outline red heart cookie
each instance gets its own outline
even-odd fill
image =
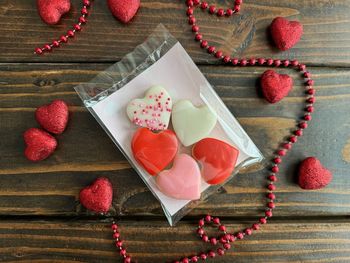
[[[310,190],[315,189],[320,189],[324,187],[330,183],[332,179],[332,173],[324,167],[323,167],[321,163],[317,158],[313,157],[309,157],[304,160],[301,163],[299,167],[299,174],[298,183],[301,188]]]
[[[108,0],[108,5],[113,15],[119,20],[124,23],[127,23],[134,17],[138,10],[140,6],[140,0]]]
[[[192,156],[201,164],[202,170],[202,176],[208,184],[219,184],[225,181],[232,173],[235,167],[239,153],[239,151],[234,147],[225,142],[212,138],[206,138],[196,143],[192,150]]]
[[[288,95],[293,86],[293,80],[289,75],[283,74],[279,74],[272,70],[267,70],[262,74],[260,84],[261,82],[261,85],[262,93],[266,100],[271,103],[275,103],[279,101]]]
[[[55,150],[57,146],[57,142],[55,138],[48,133],[40,129],[34,128],[30,128],[23,135],[26,146],[27,146],[24,153],[27,159],[35,162],[43,160],[50,156]]]
[[[275,44],[276,44],[277,48],[283,51],[287,50],[294,46],[300,39],[303,33],[303,27],[301,23],[297,21],[289,21],[286,19],[282,17],[276,17],[272,22],[270,28],[271,34]]]
[[[178,148],[178,141],[174,132],[170,130],[165,130],[158,133],[155,133],[146,128],[139,128],[135,133],[133,137],[131,145],[133,154],[135,159],[142,165],[149,174],[154,175],[158,174],[161,171],[173,160],[177,152]]]
[[[82,205],[88,209],[97,213],[106,213],[110,209],[112,201],[113,195],[113,190],[111,182],[106,178],[102,177],[95,180],[91,185],[84,188],[80,191],[79,198]]]
[[[37,0],[37,6],[39,13],[39,14],[44,22],[51,25],[53,24],[57,24],[60,20],[62,15],[63,15],[68,12],[69,12],[70,8],[71,5],[70,0]]]
[[[60,100],[55,100],[50,104],[39,107],[36,111],[35,114],[36,119],[41,126],[46,130],[52,133],[57,134],[61,134],[65,129],[67,125],[69,113],[67,104],[64,101]]]

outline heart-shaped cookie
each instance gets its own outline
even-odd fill
[[[172,124],[174,129],[177,136],[184,146],[189,146],[206,137],[207,137],[215,126],[217,121],[217,114],[211,109],[208,106],[204,105],[198,108],[193,105],[189,100],[181,100],[175,104],[174,104],[172,112]]]
[[[60,20],[62,15],[63,15],[68,12],[69,12],[71,5],[70,0],[37,0],[37,5],[38,11],[40,16],[44,22],[51,25],[53,24],[57,24]]]
[[[174,158],[178,150],[178,141],[174,132],[170,130],[162,131],[158,133],[155,133],[146,128],[139,128],[135,133],[132,140],[131,146],[134,158],[142,165],[149,174],[154,176],[164,169]]]
[[[201,140],[195,144],[192,150],[192,156],[200,163],[202,176],[208,184],[219,184],[224,182],[232,173],[235,167],[239,153],[239,151],[234,147],[223,141],[213,138],[206,138]]]
[[[303,33],[303,27],[301,23],[297,21],[289,21],[286,19],[282,17],[276,17],[272,22],[270,26],[270,32],[275,44],[276,44],[277,48],[283,51],[287,50],[294,46],[300,39]]]
[[[298,182],[300,187],[307,190],[320,189],[324,187],[330,183],[332,179],[332,174],[329,170],[325,168],[317,158],[313,157],[309,157],[302,161],[299,167],[299,175]]]
[[[200,171],[198,165],[194,159],[190,156],[186,154],[181,154],[175,157],[173,165],[171,169],[163,171],[156,177],[156,182],[157,186],[161,192],[170,197],[177,199],[192,200],[196,200],[200,198],[200,183],[201,185]]]
[[[276,103],[288,95],[293,86],[293,80],[289,75],[283,74],[279,74],[272,70],[267,70],[262,74],[260,82],[261,84],[262,93],[266,100],[270,103]]]
[[[34,128],[29,128],[23,135],[26,146],[25,152],[24,153],[27,159],[35,162],[43,160],[49,157],[55,150],[57,146],[57,142],[55,138],[48,133],[40,129]]]
[[[110,10],[115,17],[119,20],[124,23],[127,23],[134,17],[138,10],[140,6],[140,0],[108,0],[108,5]]]
[[[60,100],[55,100],[50,104],[39,107],[36,111],[35,114],[36,119],[41,126],[46,130],[54,134],[61,134],[65,129],[67,125],[68,121],[69,113],[67,104],[64,101]]]
[[[170,117],[172,109],[172,100],[170,96],[163,86],[157,85],[159,86],[154,86],[147,90],[143,99],[135,99],[130,102],[127,107],[127,114],[130,120],[134,123],[139,126],[146,127],[152,130],[166,130],[169,124]]]
[[[84,188],[80,191],[79,198],[81,204],[86,208],[97,213],[106,213],[110,209],[112,202],[113,194],[113,190],[111,182],[106,177],[101,177],[96,179],[92,184]]]

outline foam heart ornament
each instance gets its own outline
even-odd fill
[[[289,21],[286,19],[282,17],[276,17],[272,22],[270,26],[270,31],[274,42],[278,49],[279,49],[283,51],[287,50],[293,47],[300,39],[303,33],[303,27],[301,23],[297,21]]]
[[[69,12],[71,5],[70,0],[37,0],[37,8],[40,16],[44,22],[50,25],[57,24],[60,20],[62,16],[68,12]]]
[[[55,138],[48,133],[40,129],[36,128],[31,128],[25,131],[23,135],[26,146],[24,154],[28,160],[35,162],[41,161],[49,157],[55,150],[57,146],[57,142]]]
[[[69,114],[68,107],[66,103],[64,101],[60,100],[54,100],[53,102],[47,105],[44,105],[40,107],[36,110],[35,115],[37,122],[46,130],[54,134],[61,134],[66,128],[68,122]]]
[[[86,208],[97,213],[104,213],[108,212],[111,206],[112,202],[113,194],[113,190],[112,185],[108,178],[102,177],[96,179],[92,184],[82,189],[79,194],[79,199],[81,204]]]
[[[332,174],[327,168],[323,167],[322,163],[316,158],[314,157],[309,157],[302,161],[299,167],[299,172],[298,183],[301,188],[308,190],[320,189],[328,185],[332,180]]]
[[[279,74],[276,72],[272,70],[266,70],[262,75],[260,80],[262,93],[265,99],[270,103],[276,103],[284,98],[291,90],[293,86],[293,80],[289,75],[285,74]]]
[[[164,130],[168,128],[171,113],[172,109],[172,100],[170,96],[166,90],[163,86],[158,85],[152,87],[146,91],[144,98],[140,99],[135,99],[130,102],[127,106],[127,114],[130,120],[134,123],[139,126],[146,127],[152,130]]]
[[[140,6],[140,0],[108,0],[108,5],[110,10],[115,17],[119,20],[124,23],[128,23],[136,14]]]
[[[224,182],[228,177],[230,177],[235,167],[239,153],[239,150],[227,143],[223,141],[213,138],[206,138],[201,140],[194,145],[192,149],[192,154],[193,158],[199,162],[201,167],[201,173],[204,180],[209,184],[220,184]]]
[[[139,164],[143,166],[148,173],[153,176],[157,174],[169,165],[174,158],[178,150],[178,141],[174,132],[170,130],[162,131],[158,133],[155,133],[146,128],[139,128],[135,133],[132,139],[131,146],[134,158],[136,159]]]
[[[208,136],[215,126],[217,121],[217,114],[211,109],[206,105],[200,107],[196,107],[188,100],[180,100],[173,106],[172,115],[172,124],[175,132],[177,136],[184,146],[188,146],[193,144],[202,139]]]
[[[174,160],[173,165],[171,169],[162,171],[156,178],[156,183],[159,190],[163,193],[168,196],[176,199],[189,200],[196,200],[200,198],[200,189],[201,179],[200,170],[195,160],[190,156],[186,154],[181,154],[176,156]]]

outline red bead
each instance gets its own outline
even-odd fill
[[[226,15],[229,16],[231,16],[233,14],[233,10],[231,9],[227,9],[226,11]]]
[[[314,107],[312,106],[308,106],[306,109],[307,112],[313,112],[314,111]]]
[[[280,156],[285,156],[286,155],[286,151],[284,150],[280,150],[276,153]]]
[[[240,232],[236,234],[236,238],[239,239],[243,239],[244,237],[243,233]]]
[[[310,115],[305,115],[304,118],[306,121],[310,121],[312,118],[312,116]]]
[[[208,3],[206,2],[202,2],[201,4],[201,8],[204,9],[208,8]]]
[[[306,129],[308,125],[306,122],[301,122],[301,124],[300,122],[298,126],[302,129]]]
[[[274,60],[274,65],[277,67],[281,65],[281,61],[279,59],[275,59],[277,60]]]
[[[213,46],[209,46],[208,49],[208,53],[211,54],[215,51],[215,47]]]
[[[63,36],[63,34],[60,38],[61,42],[67,43],[66,42],[68,41],[66,36]]]
[[[305,71],[306,67],[304,64],[300,64],[299,67],[300,72],[301,71]]]
[[[216,254],[215,253],[214,251],[210,251],[209,250],[208,255],[210,258],[214,258]]]
[[[204,48],[206,48],[208,46],[208,42],[205,40],[204,39],[201,43],[201,47]]]
[[[222,15],[223,17],[225,13],[223,9],[220,8],[219,10],[218,8],[217,15],[221,17]]]
[[[275,200],[275,194],[271,193],[268,193],[267,196],[268,199]]]
[[[215,54],[216,59],[217,58],[221,58],[223,54],[223,52],[221,51],[217,51]]]
[[[190,25],[191,23],[191,25],[195,24],[196,20],[195,17],[191,16],[193,17],[190,17],[188,21]]]
[[[226,227],[224,225],[220,225],[219,228],[219,230],[225,232],[226,231]]]
[[[269,184],[268,187],[269,190],[272,191],[276,190],[276,186],[273,184]]]
[[[219,256],[223,256],[225,252],[224,249],[220,248],[219,249],[218,247],[217,252]]]
[[[123,241],[122,240],[118,240],[116,243],[117,248],[118,247],[122,247],[123,243]]]
[[[89,5],[90,7],[90,1],[88,0],[83,0],[83,5],[88,7]]]
[[[86,23],[87,21],[88,20],[84,17],[83,16],[79,17],[79,22],[82,23]]]
[[[267,61],[263,58],[259,58],[258,60],[258,64],[261,65],[262,65]]]
[[[223,244],[227,243],[228,240],[227,240],[225,235],[221,237],[219,241],[222,245]]]
[[[229,63],[230,61],[230,57],[228,56],[224,56],[223,61],[225,63]]]
[[[284,148],[288,150],[292,148],[292,145],[288,143],[286,143],[283,145],[283,149]]]
[[[187,258],[183,258],[181,262],[184,263],[189,263],[189,259]]]
[[[265,212],[265,215],[268,217],[272,217],[272,212],[273,211],[269,210]]]
[[[297,142],[297,137],[295,136],[291,136],[290,138],[289,136],[289,140],[292,144],[293,143]]]
[[[276,158],[274,158],[273,162],[276,164],[278,164],[282,162],[282,159],[278,157]]]
[[[269,208],[274,209],[275,208],[275,204],[273,202],[269,202],[268,205]]]
[[[206,232],[201,228],[200,227],[197,231],[197,233],[201,236]]]
[[[259,230],[260,229],[260,225],[256,223],[252,225],[252,228],[255,230]]]
[[[237,58],[233,58],[232,60],[232,64],[235,65],[237,65],[239,61]]]
[[[200,2],[200,0],[193,0],[193,4],[196,5],[198,5]]]
[[[245,234],[247,235],[251,235],[252,234],[252,230],[248,228],[246,229],[245,230]]]
[[[70,29],[67,33],[67,35],[70,37],[72,37],[76,34],[71,30]]]
[[[117,230],[118,228],[117,224],[112,224],[111,226],[112,230]]]
[[[277,181],[277,177],[274,175],[270,175],[268,178],[270,181],[275,182]]]
[[[237,238],[233,235],[228,235],[228,238],[227,238],[231,243],[235,241],[236,239]]]
[[[83,7],[81,10],[81,14],[83,15],[87,15],[88,13],[88,12],[87,8]]]
[[[210,243],[214,245],[218,244],[217,243],[217,239],[213,237],[214,238],[210,238]]]
[[[194,11],[193,12],[193,8],[188,8],[186,12],[186,13],[188,16],[193,15]]]
[[[243,1],[241,0],[235,0],[235,5],[241,5]]]
[[[120,233],[119,232],[115,232],[114,234],[113,232],[113,238],[116,239],[120,237]]]
[[[209,241],[209,239],[207,235],[203,235],[202,237],[202,241],[207,242]]]
[[[316,93],[315,89],[311,88],[310,87],[307,91],[307,94],[312,95],[314,95]]]
[[[197,25],[193,25],[192,28],[193,33],[194,32],[198,32],[199,31],[199,27]]]
[[[271,66],[273,63],[273,59],[267,59],[267,65]]]
[[[126,252],[127,253],[125,249],[124,248],[120,250],[120,255],[124,256],[125,254],[126,256]]]
[[[52,48],[51,47],[49,44],[45,44],[47,45],[44,45],[44,49],[48,51],[51,51]]]
[[[261,224],[266,224],[267,222],[266,218],[260,218],[259,221]]]
[[[307,99],[307,102],[312,104],[315,103],[316,100],[315,97],[311,97]]]
[[[309,86],[313,86],[314,84],[314,80],[310,80],[312,79],[309,80],[305,83]]]
[[[207,255],[205,253],[201,253],[200,256],[200,257],[202,260],[206,260],[207,259]]]
[[[216,9],[217,8],[213,5],[212,4],[209,8],[209,13],[211,14],[215,13]]]
[[[35,51],[35,53],[39,55],[43,53],[43,50],[40,48],[36,48]]]
[[[191,259],[191,262],[198,262],[198,257],[197,256],[193,256]]]
[[[303,134],[302,130],[299,129],[297,130],[293,133],[297,136],[302,136]]]
[[[59,47],[60,45],[60,43],[56,40],[55,39],[52,43],[53,46],[55,47]]]
[[[224,249],[229,250],[231,247],[232,246],[228,243],[226,243],[223,245]]]
[[[205,223],[203,219],[199,220],[199,223],[198,223],[200,227],[204,226]]]
[[[284,60],[283,63],[284,66],[287,67],[289,66],[290,62],[289,60]]]
[[[209,215],[208,214],[205,218],[206,223],[207,222],[210,222],[212,219],[213,218]]]
[[[291,65],[294,66],[294,67],[299,65],[299,62],[297,60],[293,60],[292,62],[291,60]]]
[[[200,41],[202,39],[202,35],[200,34],[196,34],[195,39],[196,41]]]
[[[77,24],[76,25],[75,23],[74,28],[76,31],[80,31],[81,30],[81,26]]]
[[[234,10],[235,12],[239,12],[240,11],[240,7],[241,6],[238,5],[234,6]]]
[[[255,58],[251,58],[250,60],[249,58],[249,64],[251,65],[255,65],[256,61],[256,59]]]
[[[125,256],[124,263],[131,263],[131,258],[132,257],[128,256],[126,258]]]
[[[272,172],[277,173],[279,170],[278,166],[273,166],[271,169]]]
[[[186,3],[188,7],[192,7],[194,4],[192,0],[187,0]]]
[[[310,78],[311,76],[310,72],[304,72],[303,76],[306,78]]]
[[[220,224],[220,219],[218,218],[214,218],[213,221],[214,224]]]
[[[240,62],[241,67],[242,66],[246,66],[247,64],[247,60],[245,59],[241,59]]]

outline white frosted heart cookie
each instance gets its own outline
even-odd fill
[[[135,99],[130,102],[127,107],[127,114],[130,120],[137,125],[148,128],[152,130],[164,130],[168,128],[171,113],[172,111],[172,100],[170,96],[164,87],[160,85],[155,86],[147,90],[143,99]]]
[[[217,121],[217,114],[206,105],[197,108],[188,100],[181,100],[174,104],[172,111],[172,124],[175,132],[177,136],[184,146],[188,146],[193,144],[208,136],[212,130],[215,126]]]

